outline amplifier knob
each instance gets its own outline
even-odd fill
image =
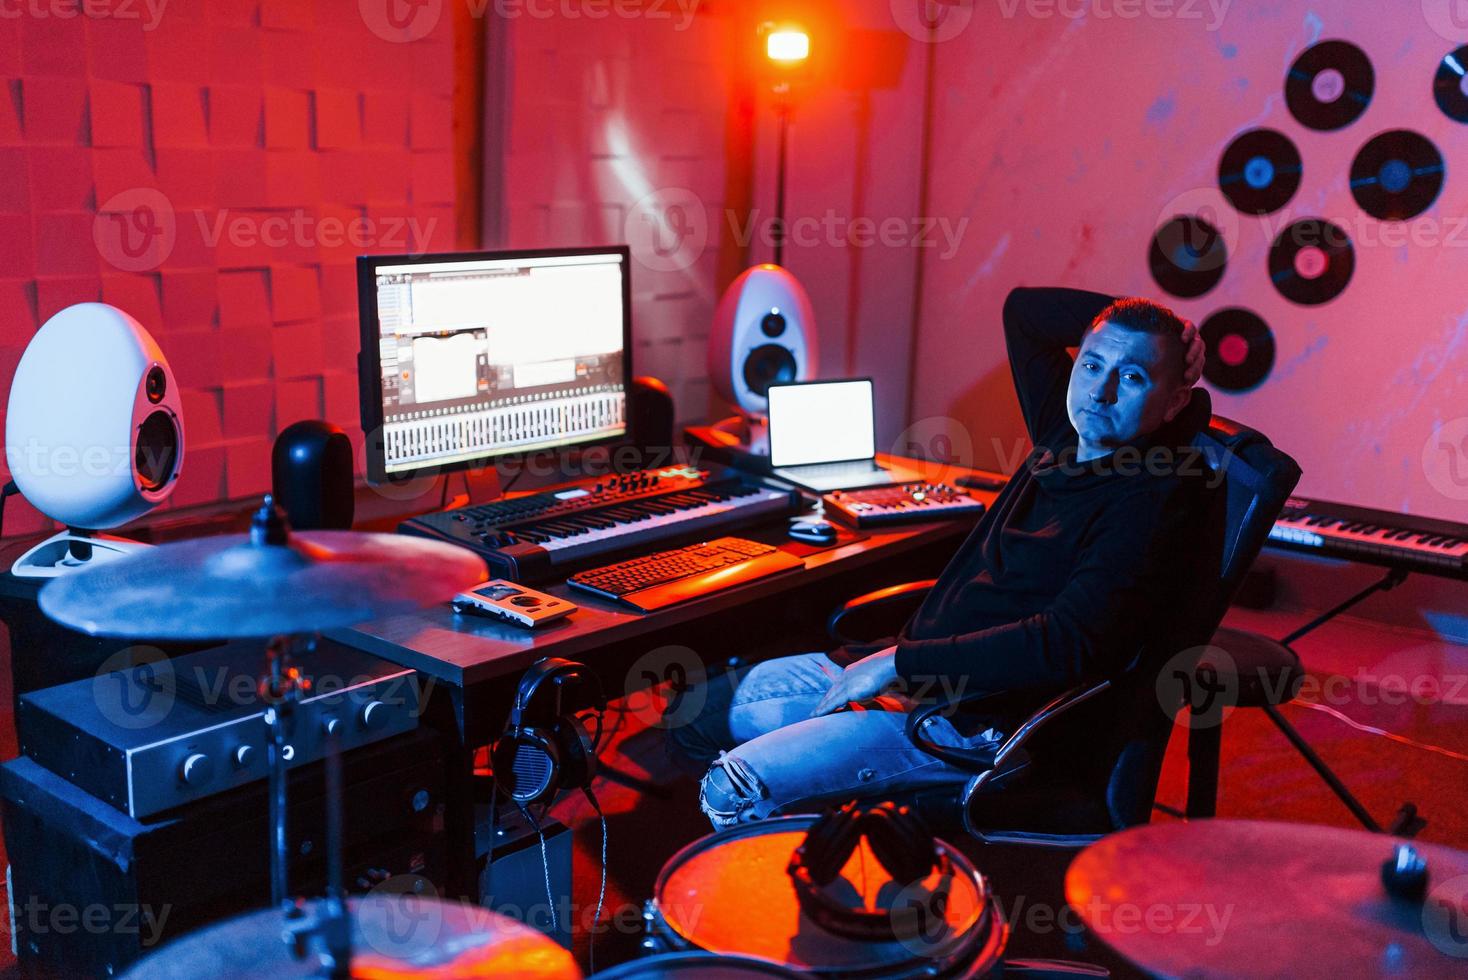
[[[213,766],[208,757],[202,753],[192,753],[184,761],[180,769],[180,774],[183,782],[190,786],[199,786],[208,781],[212,775]]]
[[[241,769],[248,768],[253,761],[256,753],[254,747],[247,744],[236,747],[233,757],[235,766]]]
[[[367,703],[361,710],[361,722],[363,727],[369,730],[374,730],[382,727],[388,721],[388,707],[382,702],[374,700]]]
[[[323,723],[323,730],[328,735],[339,735],[341,732],[341,724],[339,718],[332,716],[325,719]]]

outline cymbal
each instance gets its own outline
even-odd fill
[[[170,543],[102,563],[50,581],[39,593],[40,608],[55,621],[92,635],[168,641],[252,638],[316,632],[403,613],[452,598],[455,593],[487,579],[483,559],[458,546],[405,535],[328,531],[291,532],[282,543],[259,543],[261,535],[228,535]]]
[[[467,902],[453,903],[422,896],[375,892],[347,902],[352,918],[352,955],[350,976],[359,980],[414,977],[465,980],[484,977],[518,977],[527,980],[576,980],[582,976],[569,951],[541,933],[506,916]],[[288,923],[281,910],[268,909],[237,916],[174,940],[136,963],[124,976],[130,980],[194,980],[201,977],[263,978],[320,977],[317,958],[296,959],[283,937]],[[307,913],[321,910],[321,901],[307,904]]]
[[[1072,863],[1066,876],[1066,896],[1090,931],[1131,962],[1155,976],[1222,978],[1271,976],[1454,977],[1468,976],[1468,852],[1352,829],[1248,820],[1198,820],[1147,825],[1111,835],[1086,848]],[[1392,897],[1383,884],[1381,868],[1401,843],[1409,843],[1426,862],[1429,879],[1425,900]]]

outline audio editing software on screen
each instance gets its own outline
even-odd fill
[[[376,280],[386,465],[388,474],[510,452],[525,452],[620,436],[626,432],[622,255],[608,254],[464,261],[379,267]]]

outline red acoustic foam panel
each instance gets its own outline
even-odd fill
[[[28,16],[20,18],[23,56],[22,69],[27,76],[60,76],[72,78],[84,77],[87,72],[87,51],[85,27],[80,17],[62,18],[51,16]]]
[[[319,323],[321,313],[320,292],[317,270],[313,267],[275,265],[270,268],[270,277],[273,318],[277,324],[310,319]]]
[[[36,315],[35,287],[28,279],[0,279],[0,344],[22,344],[28,341],[39,322]]]
[[[354,148],[360,145],[362,140],[362,98],[356,91],[344,89],[317,89],[315,98],[316,147],[322,149]]]
[[[272,427],[273,387],[268,381],[233,383],[225,386],[222,392],[223,418],[223,432],[226,439],[271,437],[274,431]]]
[[[101,301],[101,280],[95,276],[63,276],[59,277],[38,277],[35,281],[37,292],[37,327],[59,311],[77,303]]]
[[[218,334],[210,329],[173,332],[160,344],[169,360],[178,383],[185,388],[216,388],[221,386],[225,379],[224,360],[221,356],[221,346]]]
[[[144,121],[144,92],[140,85],[93,79],[89,87],[92,145],[96,147],[141,147],[145,144]]]
[[[83,78],[30,76],[20,80],[23,128],[27,142],[75,146],[86,145],[90,138],[87,111],[87,84]]]
[[[186,388],[181,391],[182,405],[190,456],[194,445],[210,445],[222,441],[223,437],[221,404],[222,396],[220,389]]]
[[[209,144],[209,136],[206,109],[209,91],[201,86],[188,82],[160,81],[150,85],[150,100],[154,142],[157,147],[177,147],[181,148],[204,147]]]
[[[320,418],[322,412],[321,381],[317,378],[282,380],[275,385],[275,411],[276,429],[282,429],[298,421]]]
[[[310,323],[272,328],[273,358],[276,378],[299,378],[322,374],[324,367],[324,353],[321,328],[318,324]]]
[[[44,276],[94,275],[100,270],[97,249],[89,243],[96,217],[90,212],[71,212],[49,212],[35,215],[35,257],[37,274]]]
[[[145,83],[150,78],[146,35],[163,21],[168,11],[166,6],[159,10],[149,11],[147,2],[136,0],[132,5],[113,4],[110,9],[117,15],[84,17],[89,71],[94,78],[137,84]]]
[[[114,272],[102,274],[102,297],[104,302],[125,311],[151,332],[160,331],[164,322],[160,293],[160,276],[154,273],[137,273]]]
[[[3,173],[17,175],[25,169],[12,154],[23,154],[29,170],[30,207],[38,211],[55,210],[77,210],[94,208],[94,194],[93,153],[85,147],[56,145],[32,147],[28,150],[1,151],[7,158],[7,163],[16,162],[16,167],[6,166]],[[26,182],[16,179],[4,181],[6,185],[23,190],[27,187]],[[11,192],[0,189],[0,198]],[[6,211],[27,209],[4,207]]]
[[[268,378],[271,372],[273,357],[272,338],[267,325],[263,324],[250,328],[225,328],[218,332],[218,343],[228,364],[230,377],[239,380]]]
[[[166,268],[162,274],[163,315],[170,328],[175,330],[212,328],[216,325],[218,302],[218,272],[211,268]]]
[[[220,323],[222,328],[242,328],[249,327],[262,328],[271,322],[270,290],[267,269],[243,269],[221,272],[219,280]]]
[[[226,451],[222,445],[211,446],[195,440],[191,421],[188,417],[186,408],[186,448],[177,486],[170,499],[177,506],[187,506],[211,503],[226,497],[225,473]]]
[[[264,95],[265,121],[265,145],[267,149],[305,150],[310,145],[310,97],[307,92],[278,88],[266,88]]]
[[[226,443],[226,489],[230,498],[238,499],[268,492],[271,485],[271,454],[273,438],[260,438],[239,442]]]
[[[170,507],[261,493],[269,484],[270,447],[278,427],[301,418],[327,417],[348,429],[359,449],[356,356],[359,345],[355,261],[359,253],[410,252],[453,246],[453,53],[447,16],[431,40],[394,44],[375,33],[359,5],[273,0],[207,0],[167,6],[154,22],[146,1],[131,5],[136,16],[0,17],[0,175],[0,276],[0,385],[6,384],[26,343],[43,320],[75,302],[108,301],[143,322],[164,349],[182,391],[188,441],[180,483]],[[20,517],[24,504],[12,500],[7,531],[51,522]]]
[[[209,114],[210,140],[213,145],[223,147],[259,147],[263,145],[264,90],[260,86],[214,85],[209,88]]]

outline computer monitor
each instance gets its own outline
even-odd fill
[[[537,451],[615,442],[628,438],[627,388],[631,378],[630,251],[626,246],[551,250],[359,257],[357,266],[362,339],[359,374],[369,480],[377,483],[454,470]]]

